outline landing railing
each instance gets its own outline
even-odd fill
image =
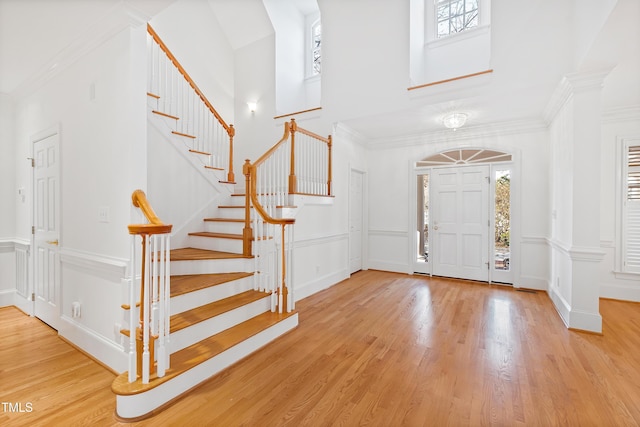
[[[148,87],[148,95],[157,99],[158,113],[176,120],[177,129],[173,132],[190,140],[190,149],[194,152],[201,154],[208,159],[203,162],[207,168],[227,171],[227,182],[236,182],[233,170],[233,142],[235,131],[233,126],[226,123],[150,25],[148,25],[147,49]]]
[[[320,196],[332,196],[332,139],[330,135],[326,138],[298,126],[295,119],[291,119],[289,126],[291,134],[291,161],[289,181],[289,194],[304,194]]]
[[[290,123],[285,123],[283,136],[277,143],[254,163],[246,160],[243,169],[246,179],[246,219],[245,230],[251,229],[245,236],[249,235],[253,241],[255,268],[255,289],[272,293],[272,311],[289,312],[295,308],[295,300],[292,287],[293,227],[295,220],[289,213],[293,208],[290,204],[290,196],[297,194],[324,196],[331,195],[331,137],[323,138],[309,131],[299,128],[293,118]],[[249,214],[251,204],[257,213],[251,220],[251,228]]]
[[[128,377],[129,382],[134,382],[140,377],[145,385],[154,371],[161,378],[169,367],[169,355],[168,348],[169,340],[170,254],[170,234],[173,225],[164,224],[156,215],[142,190],[135,190],[132,195],[133,205],[142,211],[148,223],[128,225],[131,237],[131,262],[128,281],[130,285],[128,295],[129,328]],[[141,242],[141,249],[136,248]]]

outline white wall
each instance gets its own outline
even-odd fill
[[[136,27],[127,27],[64,69],[57,70],[56,75],[16,103],[16,158],[31,157],[33,135],[56,126],[60,130],[61,202],[60,254],[61,258],[61,314],[63,321],[59,333],[115,369],[123,369],[124,354],[118,346],[119,337],[113,329],[121,320],[122,287],[121,280],[125,275],[130,243],[126,225],[138,220],[130,201],[133,190],[146,187],[146,122],[144,93],[146,28],[141,24]],[[32,190],[27,193],[27,203],[18,205],[16,210],[18,238],[30,240]],[[17,186],[31,190],[31,168],[17,163]],[[71,305],[74,300],[82,303],[82,317],[71,319]],[[109,222],[99,222],[98,211],[103,207],[109,210]],[[95,98],[91,96],[90,86],[95,87]]]
[[[15,286],[15,263],[14,248],[15,226],[15,209],[16,203],[21,203],[15,184],[15,157],[13,104],[12,100],[8,95],[0,93],[0,200],[3,200],[0,204],[0,306],[11,305]],[[24,158],[23,163],[28,162]]]
[[[513,154],[515,174],[513,178],[514,193],[512,222],[520,241],[512,239],[513,250],[520,253],[520,263],[513,264],[517,275],[514,282],[516,286],[546,290],[548,279],[548,249],[545,241],[549,231],[549,204],[546,196],[548,189],[548,160],[549,141],[544,124],[537,122],[532,122],[506,132],[489,128],[463,129],[456,132],[444,132],[389,141],[380,141],[369,152],[368,159],[370,195],[369,210],[369,267],[408,273],[412,271],[409,254],[411,245],[410,217],[413,213],[409,212],[410,200],[414,195],[409,193],[412,168],[415,162],[433,154],[455,148],[470,147],[495,149]]]
[[[601,164],[602,175],[601,180],[601,243],[601,247],[606,254],[600,266],[600,275],[601,279],[600,296],[602,297],[640,302],[640,276],[621,273],[621,256],[622,236],[619,229],[621,221],[621,197],[625,181],[619,168],[623,154],[620,148],[623,139],[631,137],[640,138],[640,106],[636,108],[618,110],[606,115],[602,129]]]
[[[150,24],[224,120],[229,124],[234,124],[234,77],[233,57],[234,53],[213,12],[207,1],[181,0],[174,3],[153,18]],[[220,19],[226,19],[223,15]]]

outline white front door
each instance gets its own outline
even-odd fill
[[[363,208],[364,196],[363,192],[364,184],[364,174],[352,169],[350,177],[350,185],[349,198],[350,202],[349,221],[349,242],[350,264],[350,274],[361,270],[363,266],[362,259],[363,219]]]
[[[61,296],[60,293],[59,249],[60,227],[60,182],[59,137],[55,134],[34,142],[34,249],[33,253],[34,271],[35,316],[56,329],[59,329]]]
[[[489,207],[488,203],[490,167],[486,165],[434,169],[432,173],[432,234],[433,250],[429,250],[432,257],[434,275],[482,281],[489,281]]]

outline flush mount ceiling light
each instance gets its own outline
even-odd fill
[[[450,129],[456,130],[465,124],[467,118],[467,114],[463,113],[454,112],[447,115],[443,117],[443,122],[444,126]]]

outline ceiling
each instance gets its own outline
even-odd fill
[[[169,5],[174,0],[0,0],[0,93],[11,94],[28,81],[45,70],[56,66],[55,60],[61,53],[73,46],[80,37],[86,37],[104,17],[109,15],[115,8],[124,6],[142,17],[151,17]]]
[[[459,96],[442,96],[437,89],[424,89],[403,93],[404,101],[396,104],[393,111],[362,109],[362,114],[352,112],[361,109],[351,108],[350,113],[336,118],[369,139],[395,137],[399,135],[414,135],[442,130],[441,118],[447,111],[460,110],[469,113],[468,127],[479,126],[522,120],[542,120],[542,113],[561,77],[568,72],[592,67],[615,66],[607,79],[604,100],[605,107],[626,102],[633,105],[638,103],[640,86],[640,29],[636,21],[640,13],[640,3],[636,0],[610,0],[609,4],[615,3],[615,8],[601,27],[578,29],[574,42],[580,49],[580,59],[574,62],[572,70],[566,68],[567,61],[549,55],[543,62],[529,64],[526,50],[514,48],[494,61],[492,66],[495,70],[490,77],[483,77],[487,82],[483,90],[461,91]],[[95,25],[115,8],[123,6],[148,20],[176,0],[0,0],[0,93],[13,94],[41,72],[56,66],[56,57],[73,45],[78,38],[90,33]],[[226,17],[219,22],[232,47],[237,49],[273,32],[261,0],[207,0],[216,15]],[[447,84],[447,92],[456,92],[457,87],[464,89],[465,82]],[[526,36],[528,32],[515,22],[510,30]],[[538,46],[541,52],[547,51],[550,46]],[[528,64],[524,75],[522,65],[519,69],[517,64]],[[531,47],[537,41],[531,36]]]

